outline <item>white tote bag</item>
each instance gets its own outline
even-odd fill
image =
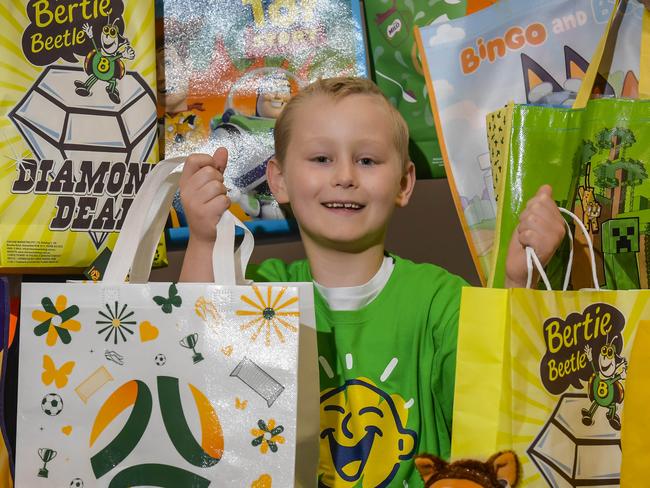
[[[16,464],[16,485],[26,487],[131,487],[135,486],[182,487],[311,487],[315,484],[318,455],[318,386],[312,283],[247,284],[242,277],[254,243],[248,231],[236,254],[233,249],[236,220],[229,212],[220,220],[212,264],[217,282],[208,284],[147,283],[151,262],[182,168],[182,159],[161,161],[146,180],[130,210],[102,283],[30,283],[23,286],[22,295]]]

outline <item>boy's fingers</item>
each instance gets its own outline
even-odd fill
[[[214,167],[222,174],[224,173],[227,165],[228,157],[228,152],[226,148],[220,146],[215,152],[212,157],[214,163]]]
[[[188,187],[198,188],[207,182],[212,181],[217,181],[223,183],[224,179],[223,175],[216,169],[212,166],[204,166],[197,172],[193,176],[188,182]]]
[[[197,153],[192,154],[186,159],[182,177],[182,179],[187,179],[204,167],[209,166],[213,167],[222,174],[225,170],[228,157],[228,151],[224,148],[218,148],[212,156],[207,154]]]
[[[211,181],[202,186],[195,194],[196,195],[196,199],[202,203],[206,203],[219,196],[228,194],[225,187],[221,182]]]
[[[527,202],[526,207],[522,213],[520,220],[526,215],[536,214],[553,219],[562,219],[561,214],[557,205],[552,198],[550,191],[550,186],[546,185],[540,189],[537,194]]]
[[[205,166],[191,176],[193,177],[181,181],[181,198],[191,198],[205,185],[214,182],[219,184],[223,184],[223,175],[212,166]]]
[[[230,206],[231,202],[229,198],[225,195],[220,195],[217,197],[212,199],[212,200],[205,204],[205,212],[210,215],[221,216]]]
[[[543,236],[550,235],[563,237],[565,232],[565,228],[563,219],[554,217],[548,214],[525,211],[521,215],[519,224],[517,228],[520,233],[531,230],[538,232]]]
[[[547,184],[543,184],[538,190],[536,194],[536,196],[543,196],[545,195],[552,199],[552,187]]]
[[[541,235],[536,231],[531,229],[529,229],[519,234],[519,243],[524,248],[531,247],[542,262],[544,266],[550,257],[550,243],[548,242],[547,236]]]
[[[538,206],[538,208],[528,208],[523,211],[520,216],[519,222],[519,226],[530,227],[535,228],[539,227],[542,228],[544,226],[549,224],[549,213],[541,210]]]
[[[195,153],[187,157],[185,161],[183,170],[180,181],[180,185],[184,185],[188,181],[202,168],[213,164],[213,158],[207,154],[203,154]]]

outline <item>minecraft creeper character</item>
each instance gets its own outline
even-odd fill
[[[639,218],[617,218],[605,222],[602,226],[602,248],[604,259],[606,285],[607,289],[640,289],[640,283],[637,260],[637,255],[640,247]]]

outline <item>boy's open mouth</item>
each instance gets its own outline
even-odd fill
[[[336,209],[351,210],[353,211],[362,209],[366,206],[355,202],[325,202],[321,204],[329,209]]]

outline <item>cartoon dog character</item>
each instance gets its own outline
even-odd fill
[[[465,459],[449,463],[435,456],[427,454],[418,455],[415,459],[415,464],[425,484],[425,488],[496,488],[515,487],[519,481],[520,463],[514,451],[504,451],[493,455],[485,462]]]
[[[538,105],[565,106],[571,107],[574,103],[582,81],[589,67],[589,62],[569,46],[564,46],[566,79],[562,85],[553,78],[551,74],[533,59],[525,54],[521,54],[521,59],[527,103]],[[595,81],[594,93],[604,97],[611,97],[615,95],[615,90],[602,75],[598,74]]]

